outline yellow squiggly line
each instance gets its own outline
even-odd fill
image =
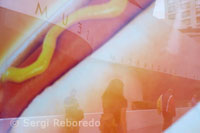
[[[52,58],[56,45],[56,41],[58,37],[65,29],[55,25],[49,31],[45,37],[44,41],[43,42],[42,51],[37,60],[32,64],[28,66],[23,68],[9,67],[5,73],[2,76],[1,80],[3,81],[22,82],[33,77],[38,75],[44,72],[48,67]],[[70,27],[73,24],[82,20],[92,19],[113,18],[119,15],[123,12],[126,7],[128,0],[111,0],[105,4],[97,5],[90,6],[83,8],[80,9],[68,16],[67,21],[66,28]],[[62,22],[61,21],[58,25],[62,24]]]

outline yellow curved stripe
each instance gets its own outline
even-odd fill
[[[44,41],[43,42],[42,51],[37,60],[32,64],[28,66],[23,68],[9,67],[5,73],[2,76],[1,80],[3,81],[22,82],[33,77],[38,75],[44,72],[48,67],[52,58],[56,46],[56,42],[58,37],[65,29],[55,25],[49,31],[45,37]],[[123,12],[126,7],[128,0],[111,0],[105,4],[96,5],[90,6],[83,8],[80,9],[68,16],[67,20],[66,28],[70,27],[71,25],[76,23],[82,20],[92,19],[113,18],[119,15]],[[61,21],[58,25],[63,23]]]

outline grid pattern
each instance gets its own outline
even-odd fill
[[[165,0],[166,10],[166,18],[168,18],[170,20],[174,20],[179,21],[178,26],[180,29],[193,28],[200,28],[200,0]]]

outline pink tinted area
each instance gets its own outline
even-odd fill
[[[117,31],[118,31],[132,19],[143,10],[144,10],[146,6],[150,4],[154,0],[141,0],[137,3],[144,9],[141,9],[135,5],[131,2],[128,2],[127,8],[125,10],[121,15],[115,18],[106,19],[96,20],[91,20],[83,21],[71,27],[70,30],[71,31],[77,34],[83,38],[84,39],[88,41],[91,46],[94,50],[96,49],[102,44],[108,40],[114,35],[115,35]],[[93,0],[89,5],[90,5],[100,4],[108,1],[110,0]],[[133,0],[129,0],[131,1]]]

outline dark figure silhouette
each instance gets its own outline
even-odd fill
[[[80,108],[77,100],[75,96],[75,92],[73,89],[69,97],[67,97],[65,101],[66,109],[66,119],[68,122],[66,130],[67,130],[67,133],[79,133],[79,121],[80,121],[84,118],[84,114],[82,110]]]
[[[157,105],[158,104],[159,113],[160,111],[163,117],[163,126],[162,130],[164,131],[165,130],[170,126],[171,126],[173,122],[173,118],[176,116],[176,112],[175,101],[173,93],[173,89],[169,89],[159,97],[158,101]]]
[[[126,133],[127,131],[126,120],[126,116],[127,100],[124,98],[123,93],[123,86],[124,86],[121,80],[117,79],[115,79],[111,81],[108,87],[105,91],[102,97],[103,111],[103,113],[101,117],[101,125],[100,127],[101,133]]]

